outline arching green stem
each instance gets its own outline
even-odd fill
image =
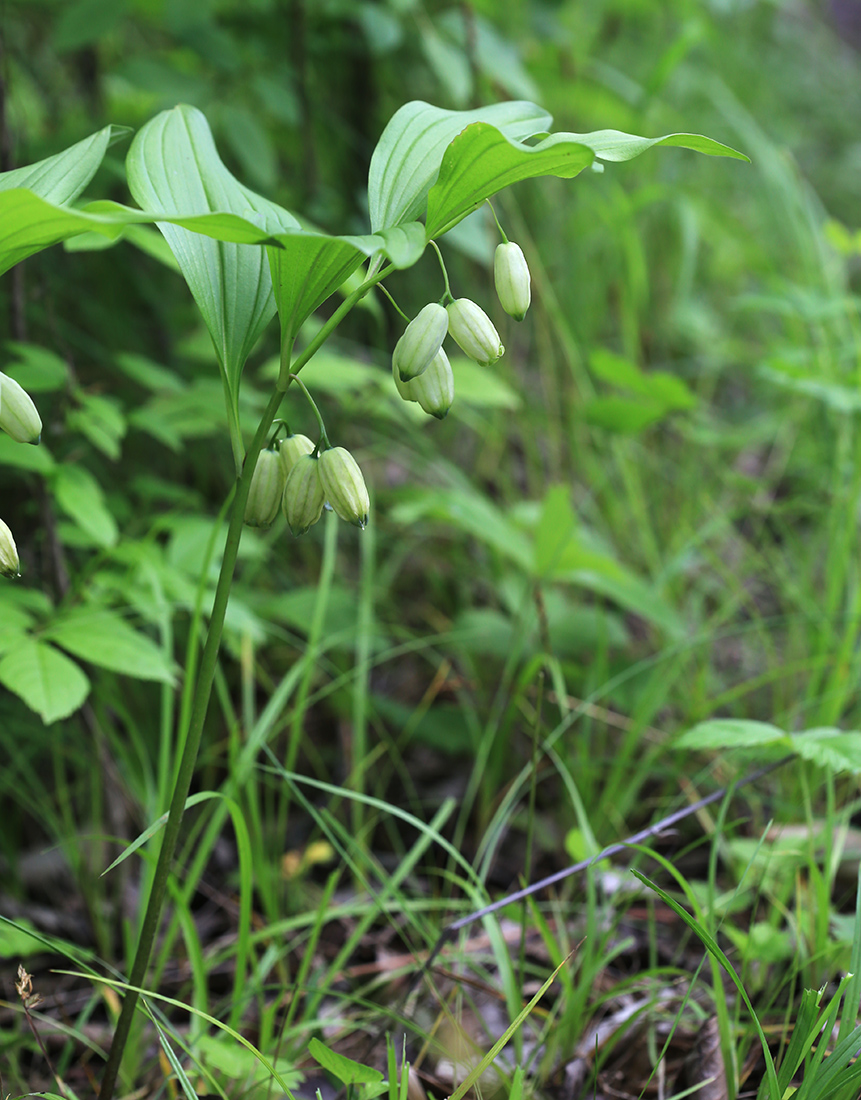
[[[323,442],[325,443],[326,448],[331,448],[331,443],[327,434],[324,421],[317,405],[307,388],[295,373],[291,373],[288,377],[300,387],[311,406],[317,420]]]

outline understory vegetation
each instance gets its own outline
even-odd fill
[[[32,396],[43,425],[39,447],[0,434],[0,517],[14,536],[21,577],[0,578],[0,1096],[293,1098],[670,1097],[855,1100],[861,1093],[861,918],[859,912],[861,725],[861,318],[858,299],[861,59],[854,4],[774,0],[367,2],[7,0],[0,35],[0,174],[36,163],[103,132],[98,170],[64,208],[68,228],[28,249],[0,219],[0,427],[6,377]],[[424,205],[385,221],[371,161],[393,115],[420,100],[449,112],[488,109],[504,130],[520,101],[538,105],[518,165],[553,131],[578,167],[527,171],[468,216],[437,190],[438,240]],[[318,440],[355,456],[371,500],[364,531],[328,509],[298,538],[283,519],[239,530],[244,457],[294,434]],[[391,356],[408,320],[450,291],[487,312],[506,354],[484,365],[449,346],[455,400],[439,420],[398,393]],[[189,233],[193,205],[167,210],[152,166],[153,126],[177,105],[187,133],[211,134],[227,169],[253,197]],[[249,290],[242,278],[206,298],[170,243],[189,239],[219,255],[272,256],[280,320],[260,324],[239,355],[213,345],[213,317]],[[325,296],[287,317],[292,239],[346,249]],[[531,307],[521,322],[502,310],[492,276],[500,230],[523,250],[531,275]],[[456,125],[432,172],[480,172]],[[616,158],[602,132],[685,138]],[[300,220],[273,228],[275,204]],[[162,879],[157,857],[177,825]],[[127,211],[169,211],[176,225]]]

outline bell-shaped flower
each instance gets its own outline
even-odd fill
[[[325,498],[340,518],[362,529],[367,525],[369,508],[369,494],[359,466],[349,451],[342,447],[335,447],[322,452],[319,459],[319,470]]]
[[[252,477],[244,514],[244,522],[250,526],[261,527],[269,527],[277,516],[282,499],[287,478],[277,451],[273,449],[263,449],[258,456]]]
[[[279,442],[278,453],[285,476],[288,476],[300,455],[311,454],[314,450],[315,445],[307,436],[300,434],[294,434]]]
[[[454,399],[454,378],[449,360],[444,350],[441,348],[423,374],[409,382],[400,381],[397,370],[393,371],[395,383],[401,396],[406,400],[418,402],[423,410],[439,419],[444,419]]]
[[[461,298],[453,301],[446,307],[449,320],[449,332],[467,356],[483,365],[489,365],[497,361],[505,351],[497,330],[488,316],[477,304],[468,299]]]
[[[0,520],[0,575],[8,577],[16,577],[20,575],[19,568],[19,558],[16,545],[10,529],[3,520]]]
[[[325,497],[319,473],[319,458],[311,453],[298,456],[287,478],[282,500],[282,508],[292,533],[296,536],[303,534],[318,521],[323,509]]]
[[[517,321],[523,320],[531,302],[531,279],[529,269],[521,248],[512,241],[497,245],[494,258],[494,278],[496,291],[503,310]]]
[[[437,303],[428,303],[409,324],[396,346],[393,359],[402,380],[406,382],[422,374],[436,355],[443,343],[449,324],[449,316],[445,308]]]
[[[39,444],[42,430],[42,423],[35,405],[29,395],[15,380],[0,372],[0,428],[18,442]]]

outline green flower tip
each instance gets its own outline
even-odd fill
[[[41,436],[42,423],[34,402],[26,392],[15,380],[0,372],[0,430],[4,431],[17,442],[39,444]]]
[[[7,577],[20,577],[20,563],[16,545],[10,529],[3,520],[0,520],[0,575]]]

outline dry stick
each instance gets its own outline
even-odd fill
[[[591,858],[579,862],[542,879],[535,883],[500,899],[445,926],[426,960],[414,976],[401,1000],[401,1004],[405,1005],[422,980],[429,972],[444,945],[451,940],[458,931],[472,923],[497,911],[501,908],[531,896],[538,892],[588,868],[599,861],[622,851],[627,847],[639,844],[660,834],[709,805],[722,800],[731,792],[757,781],[795,758],[795,754],[790,754],[749,774],[736,783],[720,789],[692,804],[669,815],[658,822],[630,836],[624,840],[608,846]],[[385,1024],[370,1040],[368,1051],[379,1041],[385,1028]]]

